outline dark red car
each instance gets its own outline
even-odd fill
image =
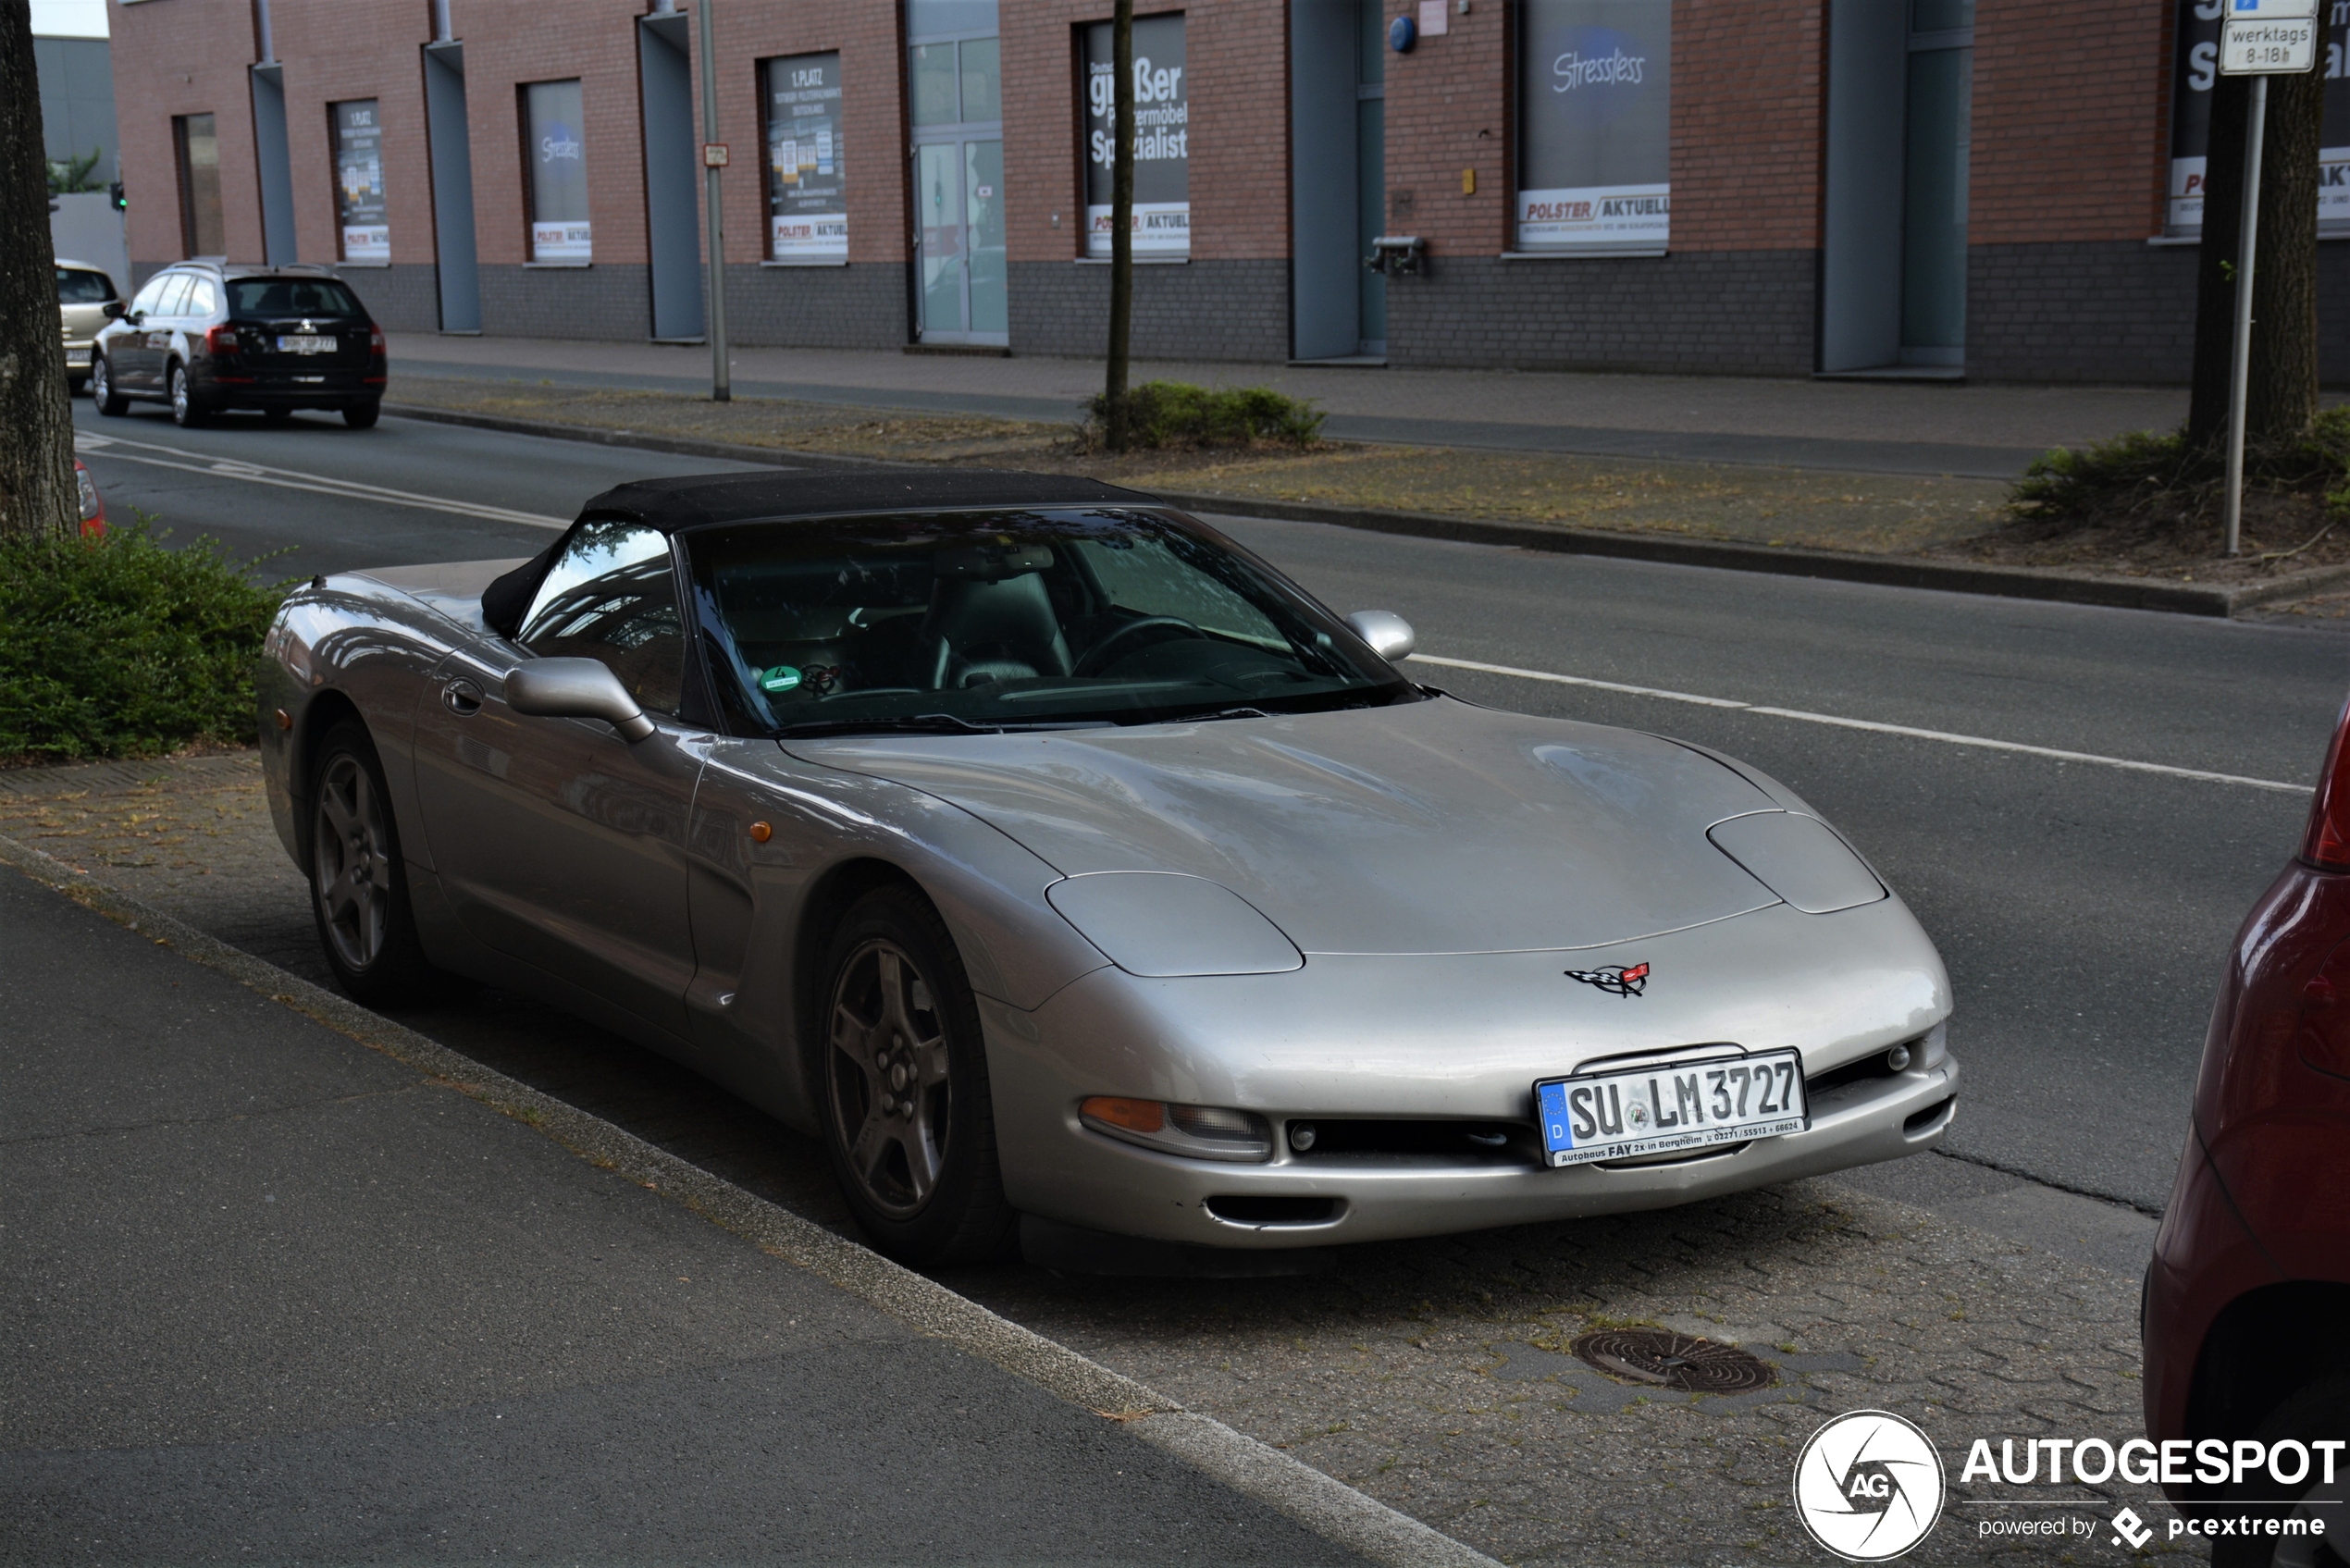
[[[2237,1522],[2213,1534],[2215,1563],[2333,1563],[2350,1562],[2350,708],[2345,709],[2328,751],[2299,853],[2250,913],[2238,934],[2207,1036],[2186,1146],[2147,1276],[2142,1311],[2146,1427],[2153,1441],[2195,1445],[2172,1451],[2164,1490],[2205,1528]],[[2303,1522],[2270,1532],[2269,1520]]]

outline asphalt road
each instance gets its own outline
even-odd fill
[[[1947,957],[1959,1003],[1951,1041],[1969,1072],[1950,1150],[1967,1161],[2152,1211],[2166,1200],[2208,1006],[2233,927],[2294,847],[2307,797],[2295,792],[1975,747],[1757,711],[1766,707],[2291,784],[2311,779],[2350,675],[2350,641],[2325,630],[2055,605],[1464,546],[1280,522],[1224,523],[1342,611],[1387,607],[1413,620],[1428,654],[1746,704],[1728,707],[1423,664],[1420,678],[1478,702],[1655,730],[1720,748],[1769,771],[1840,824],[1911,904]],[[389,420],[366,434],[313,416],[283,429],[240,422],[183,433],[155,414],[99,421],[84,401],[76,412],[84,431],[205,455],[203,474],[152,465],[183,460],[122,445],[84,453],[113,509],[135,502],[183,533],[215,533],[241,553],[292,547],[272,574],[297,575],[348,565],[525,553],[548,537],[546,526],[292,488],[209,468],[212,462],[258,463],[555,518],[618,478],[717,467],[704,461]]]

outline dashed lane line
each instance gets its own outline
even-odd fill
[[[1775,718],[2180,778],[2306,796],[2312,793],[2311,785],[2237,775],[1835,715],[1818,713],[1697,694],[1415,652],[1411,661],[1444,667],[1725,710],[1735,710]]]

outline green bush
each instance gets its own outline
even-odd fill
[[[1268,388],[1210,389],[1184,383],[1155,380],[1132,389],[1128,394],[1131,445],[1142,448],[1243,445],[1264,439],[1305,447],[1315,442],[1326,415],[1308,401],[1291,398]],[[1085,433],[1089,445],[1100,445],[1107,436],[1107,399],[1106,394],[1092,399]]]
[[[255,562],[238,567],[208,538],[169,550],[143,518],[95,538],[0,539],[0,760],[56,761],[160,754],[196,740],[250,741],[254,722],[254,664],[279,595],[249,580]]]
[[[2079,518],[2156,500],[2192,500],[2224,478],[2225,454],[2221,447],[2190,448],[2183,429],[2166,433],[2133,431],[2080,450],[2057,448],[2034,460],[2012,488],[2012,499],[2044,517]],[[2245,455],[2246,486],[2281,489],[2338,487],[2350,475],[2350,405],[2321,410],[2307,435],[2272,445],[2248,447]],[[2335,490],[2327,500],[2336,507],[2350,506],[2350,490]]]

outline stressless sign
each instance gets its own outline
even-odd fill
[[[1520,250],[1599,251],[1664,248],[1669,236],[1669,95],[1671,22],[1670,0],[1526,0],[1522,9],[1519,94],[1521,169],[1515,213],[1515,245]]]

